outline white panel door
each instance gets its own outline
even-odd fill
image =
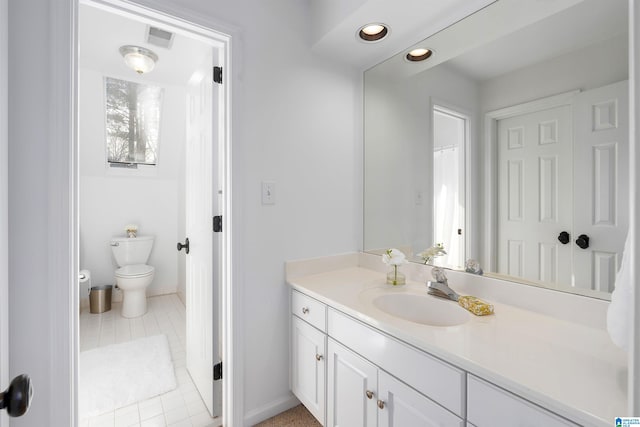
[[[575,197],[574,233],[572,237],[575,265],[580,266],[575,272],[575,286],[590,289],[607,292],[613,291],[615,275],[620,263],[629,222],[628,211],[629,172],[628,167],[629,150],[628,121],[628,80],[614,84],[583,92],[576,96],[574,107],[575,115],[575,160],[574,175]],[[580,248],[576,242],[580,235],[589,236],[588,248]]]
[[[327,421],[325,425],[332,427],[366,426],[373,427],[377,426],[377,367],[361,357],[329,338],[327,353],[328,370],[327,383]]]
[[[464,427],[464,421],[455,415],[380,369],[378,376],[379,405],[378,422],[379,427]]]
[[[214,90],[212,76],[213,59],[209,57],[195,72],[188,85],[187,108],[185,203],[186,232],[190,245],[190,251],[186,258],[186,337],[187,369],[211,415],[218,415],[214,401],[214,386],[213,373],[215,340],[214,315],[214,244],[212,226],[212,218],[214,214],[214,192],[215,148],[213,116]]]
[[[317,420],[324,425],[325,415],[326,383],[325,379],[326,367],[325,353],[326,341],[326,335],[312,326],[295,316],[292,316],[291,357],[291,390]]]
[[[498,272],[527,279],[552,283],[571,283],[571,245],[562,245],[557,238],[562,231],[570,232],[572,220],[572,120],[571,107],[568,105],[498,120],[498,196],[499,200],[498,219]]]

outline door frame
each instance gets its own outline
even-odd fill
[[[464,200],[463,219],[464,259],[471,257],[475,243],[478,239],[477,232],[472,235],[468,231],[472,229],[472,220],[475,210],[474,202],[471,195],[475,192],[471,190],[473,172],[472,168],[472,162],[468,162],[471,155],[471,147],[474,145],[472,139],[473,132],[472,127],[472,123],[474,116],[472,111],[452,104],[436,97],[430,97],[430,122],[431,128],[430,132],[431,144],[431,149],[429,154],[430,162],[430,169],[434,171],[434,157],[433,148],[435,141],[435,116],[436,110],[459,118],[465,121],[465,129],[464,142],[462,146],[461,182],[464,187],[462,196],[460,197]],[[432,196],[431,200],[432,222],[435,223],[434,206],[434,193],[432,187],[431,192]],[[435,244],[435,234],[432,227],[433,244]]]
[[[234,355],[239,354],[240,318],[235,309],[240,304],[234,304],[239,298],[238,291],[231,286],[233,282],[232,211],[232,126],[232,34],[237,32],[233,29],[224,32],[212,27],[211,23],[194,14],[187,14],[180,9],[159,10],[152,5],[142,5],[144,0],[136,2],[119,0],[53,0],[50,6],[51,23],[49,44],[56,55],[51,55],[52,96],[51,115],[50,187],[53,195],[66,190],[65,195],[51,205],[50,226],[50,240],[56,244],[47,251],[59,255],[48,265],[54,283],[67,283],[65,287],[53,293],[50,329],[57,338],[52,353],[51,390],[41,390],[52,399],[50,420],[61,425],[78,426],[78,357],[79,353],[78,316],[79,229],[78,212],[78,188],[79,180],[77,120],[78,74],[78,7],[81,2],[136,14],[219,41],[224,45],[225,65],[224,103],[226,112],[224,123],[224,157],[221,161],[224,171],[222,215],[225,219],[225,230],[223,234],[222,275],[222,339],[225,380],[223,384],[223,425],[241,425],[243,388],[240,363],[234,363]]]
[[[485,152],[483,177],[485,198],[483,211],[484,215],[482,228],[486,230],[481,251],[480,264],[487,266],[487,271],[497,271],[496,256],[491,257],[490,254],[496,254],[498,250],[497,234],[498,230],[498,217],[497,212],[498,190],[498,139],[497,124],[499,120],[566,105],[572,106],[573,99],[581,90],[574,90],[555,95],[487,112],[484,119],[484,140]]]
[[[8,109],[8,8],[8,0],[0,0],[0,47],[0,241],[8,243]],[[8,245],[3,245],[0,249],[0,390],[4,390],[9,384],[9,356],[8,301],[9,296],[8,283]],[[5,410],[0,415],[0,427],[7,427],[9,421]]]

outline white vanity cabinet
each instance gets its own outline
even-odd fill
[[[326,379],[326,306],[320,302],[293,290],[292,297],[292,306],[291,337],[291,390],[296,396],[317,419],[321,424],[325,425]]]
[[[344,426],[381,427],[424,426],[439,426],[464,427],[464,421],[370,362],[333,340],[329,337],[327,356],[328,363],[327,400],[327,426],[333,427]]]
[[[328,360],[328,426],[377,426],[381,427],[420,426],[464,426],[464,400],[466,376],[465,372],[417,350],[338,311],[330,308],[327,315],[329,341]]]
[[[292,290],[291,355],[291,390],[323,426],[402,427],[408,426],[471,427],[577,427],[578,425],[545,409],[408,344],[359,320],[296,290]]]

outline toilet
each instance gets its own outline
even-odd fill
[[[147,309],[146,290],[149,285],[153,280],[155,271],[154,267],[146,264],[152,249],[154,240],[154,236],[139,236],[134,238],[124,237],[115,237],[111,239],[110,244],[114,258],[119,268],[115,272],[116,284],[123,294],[122,311],[121,313],[123,317],[130,318],[138,317],[144,315]]]

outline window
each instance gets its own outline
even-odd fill
[[[137,168],[137,164],[150,165],[156,165],[158,157],[159,130],[163,92],[163,88],[128,81],[105,77],[107,161],[110,166],[128,167]]]

